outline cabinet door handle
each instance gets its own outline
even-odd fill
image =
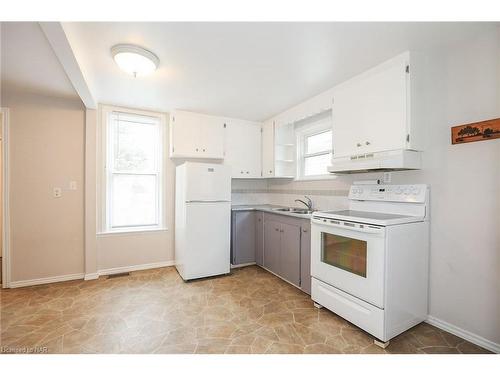
[[[246,174],[249,174],[249,171],[246,171]]]
[[[306,233],[309,231],[306,229],[301,230],[304,232],[302,233]]]
[[[269,170],[269,173],[272,174],[272,170]]]
[[[275,228],[275,231],[279,231],[279,228]]]
[[[205,149],[203,149],[203,152],[205,152]]]
[[[283,229],[279,231],[282,233],[285,231]]]
[[[361,143],[357,143],[356,145],[357,147],[361,147],[363,145]]]
[[[196,152],[200,151],[198,150],[200,149],[196,148]]]
[[[242,174],[245,172],[241,171],[239,172]]]
[[[366,145],[370,145],[370,142],[368,141],[365,142]]]

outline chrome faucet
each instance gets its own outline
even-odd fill
[[[308,210],[312,211],[313,209],[313,203],[311,199],[307,196],[304,196],[307,200],[307,204],[305,201],[298,199],[295,200],[295,202],[300,202],[304,204],[308,209]]]

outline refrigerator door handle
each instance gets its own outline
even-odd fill
[[[209,203],[226,202],[231,202],[227,200],[187,200],[186,203]]]

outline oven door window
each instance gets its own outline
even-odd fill
[[[351,238],[331,234],[322,232],[322,236],[321,261],[327,264],[341,269],[366,278],[367,262],[367,242]]]

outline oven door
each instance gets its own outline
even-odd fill
[[[313,277],[380,308],[384,308],[384,280],[385,258],[385,227],[313,217],[311,228],[311,273]]]

